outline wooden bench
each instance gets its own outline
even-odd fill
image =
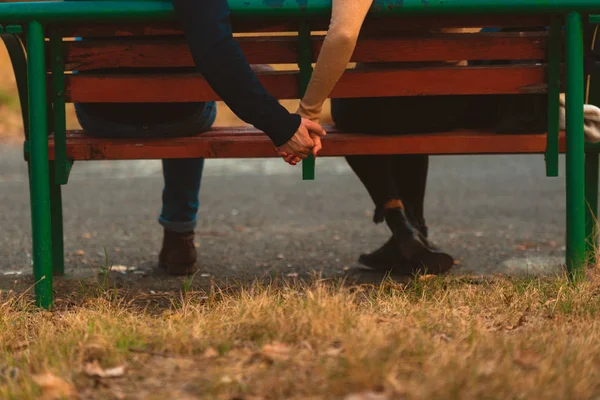
[[[588,146],[585,158],[583,133],[584,59],[581,29],[593,27],[586,14],[600,9],[593,1],[556,1],[546,8],[526,0],[458,0],[454,2],[406,0],[393,6],[377,0],[351,61],[378,64],[377,68],[348,70],[332,93],[332,97],[346,98],[361,97],[548,93],[549,134],[500,135],[488,132],[441,132],[436,134],[375,137],[331,131],[324,141],[323,157],[362,154],[546,154],[547,176],[558,176],[558,153],[567,151],[567,265],[572,277],[580,276],[586,263],[585,242],[595,234],[593,219],[597,213],[598,157],[595,146]],[[189,102],[219,100],[201,76],[187,72],[194,64],[180,31],[175,27],[169,2],[113,2],[91,1],[71,3],[53,2],[0,4],[0,23],[9,25],[3,37],[11,56],[20,91],[26,130],[25,153],[30,166],[36,299],[39,305],[49,307],[52,301],[52,276],[64,272],[61,191],[74,161],[179,158],[197,157],[218,158],[277,157],[276,150],[265,135],[249,127],[222,128],[191,138],[141,140],[92,138],[79,131],[65,131],[65,103]],[[310,63],[316,60],[328,22],[330,1],[316,0],[306,9],[295,5],[264,6],[260,0],[245,1],[231,0],[233,24],[250,64],[292,64],[300,68],[261,74],[260,78],[267,89],[279,99],[299,99],[310,77]],[[398,67],[396,63],[450,60],[546,60],[537,65]],[[549,32],[520,33],[432,34],[426,32],[443,27],[468,27],[473,26],[524,27],[550,26]],[[562,65],[566,59],[568,136],[558,130],[558,97],[561,89]],[[101,74],[93,70],[115,68],[181,67],[182,71],[165,74]],[[596,81],[591,79],[589,102],[599,101]],[[594,76],[596,65],[590,51],[588,72]],[[18,33],[20,23],[26,28],[26,36]],[[27,58],[21,44],[26,37]],[[73,41],[74,36],[93,40]],[[587,168],[587,187],[583,169]]]

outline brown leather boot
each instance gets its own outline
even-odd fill
[[[197,267],[196,263],[197,255],[196,249],[194,245],[194,232],[179,233],[170,231],[164,229],[164,235],[162,248],[159,257],[159,267],[167,270],[168,274],[178,276],[192,274],[197,271]]]

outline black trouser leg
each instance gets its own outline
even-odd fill
[[[424,236],[427,236],[427,229],[424,214],[424,205],[429,163],[429,155],[397,155],[393,157],[393,173],[399,195],[404,203],[409,218],[416,228],[418,228]]]
[[[387,201],[400,198],[399,192],[394,177],[395,173],[393,156],[381,155],[348,156],[347,155],[346,159],[351,168],[359,178],[367,190],[374,203],[378,209],[383,207]],[[382,222],[381,218],[375,222]]]

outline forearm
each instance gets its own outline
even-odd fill
[[[329,29],[320,52],[310,83],[300,105],[298,112],[301,116],[314,121],[319,120],[323,104],[328,97],[347,67],[355,48],[362,25],[373,0],[333,0],[332,17]]]
[[[229,8],[226,0],[173,0],[173,4],[189,45],[193,58],[199,70],[212,88],[237,116],[266,133],[277,147],[284,144],[294,135],[300,124],[300,118],[296,115],[291,114],[272,96],[264,88],[252,71],[240,47],[233,37],[229,20]]]

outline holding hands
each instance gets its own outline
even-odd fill
[[[321,138],[325,136],[326,134],[325,130],[319,124],[308,119],[302,118],[301,124],[293,137],[285,144],[278,148],[279,155],[283,157],[285,162],[289,163],[291,165],[295,165],[310,154],[312,154],[316,157],[318,153],[322,148]]]

